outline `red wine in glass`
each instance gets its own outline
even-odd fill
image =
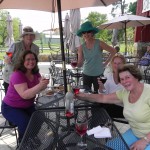
[[[72,61],[71,64],[71,66],[75,68],[76,66],[77,68],[77,61]]]
[[[80,89],[79,87],[73,87],[73,90],[74,94],[78,94]]]
[[[87,131],[88,127],[88,122],[87,117],[83,116],[78,116],[76,120],[75,128],[77,133],[80,135],[81,139],[81,141],[77,143],[77,146],[82,147],[87,147],[87,144],[83,142],[83,135],[85,135]]]
[[[104,85],[107,79],[106,77],[102,76],[101,75],[100,80]]]
[[[66,117],[70,118],[71,117],[75,114],[69,111],[66,111],[65,116],[66,114]]]
[[[6,52],[7,56],[12,57],[12,54],[14,53],[10,52]]]
[[[81,136],[83,136],[87,131],[87,127],[88,129],[87,124],[76,124],[75,129],[76,127],[76,132]]]

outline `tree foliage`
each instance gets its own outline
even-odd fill
[[[88,17],[85,19],[87,20],[91,22],[92,22],[93,26],[96,27],[100,27],[98,26],[107,21],[107,14],[103,14],[96,12],[92,12],[90,13],[89,13]],[[99,38],[103,40],[104,41],[108,41],[110,36],[108,33],[110,32],[107,30],[100,30],[100,31],[97,35],[96,33],[96,38]]]
[[[130,3],[128,12],[134,15],[136,15],[136,13],[137,1],[136,2]]]

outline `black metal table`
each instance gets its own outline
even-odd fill
[[[63,102],[65,95],[62,93],[56,93],[50,96],[42,95],[43,96],[38,96],[36,99],[36,109],[41,109],[45,108],[54,107],[64,106],[64,100]],[[61,106],[60,104],[61,102]]]
[[[43,110],[39,110],[37,111],[33,114],[29,123],[25,134],[19,148],[21,150],[35,150],[33,149],[40,150],[77,150],[78,148],[77,143],[81,140],[79,135],[76,133],[75,128],[75,120],[77,116],[83,114],[85,111],[88,116],[89,119],[88,124],[88,128],[90,129],[94,127],[99,125],[103,126],[107,124],[111,132],[112,137],[110,138],[103,138],[97,139],[92,135],[90,136],[86,135],[84,136],[84,140],[87,144],[87,149],[90,150],[105,150],[109,149],[122,150],[128,150],[129,148],[123,139],[121,135],[116,127],[107,113],[104,109],[101,109],[99,115],[98,113],[96,118],[92,116],[91,109],[90,107],[81,107],[81,106],[75,108],[75,115],[71,118],[66,118],[65,115],[64,108],[54,108]]]

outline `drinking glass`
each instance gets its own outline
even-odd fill
[[[13,54],[12,52],[6,52],[6,55],[11,58]]]
[[[78,86],[73,86],[73,91],[75,95],[79,93],[80,87]]]
[[[104,85],[107,79],[105,76],[100,76],[100,80]]]
[[[45,80],[49,80],[50,78],[50,74],[43,74],[43,76]]]
[[[88,120],[86,116],[81,116],[79,114],[76,120],[75,126],[76,132],[80,135],[81,139],[81,141],[77,143],[77,146],[81,148],[86,148],[87,146],[87,144],[83,142],[83,137],[86,133],[88,128]]]
[[[74,68],[78,67],[77,66],[77,60],[75,59],[73,60],[71,60],[71,66]]]
[[[105,83],[107,80],[108,79],[104,76],[100,76],[100,78],[99,78],[102,83],[105,84]],[[106,91],[106,89],[104,89],[103,88],[102,93],[105,93]]]

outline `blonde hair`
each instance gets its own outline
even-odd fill
[[[120,54],[116,54],[112,59],[110,63],[112,64],[115,59],[116,58],[120,58],[122,60],[123,64],[126,64],[126,60],[124,56]]]

